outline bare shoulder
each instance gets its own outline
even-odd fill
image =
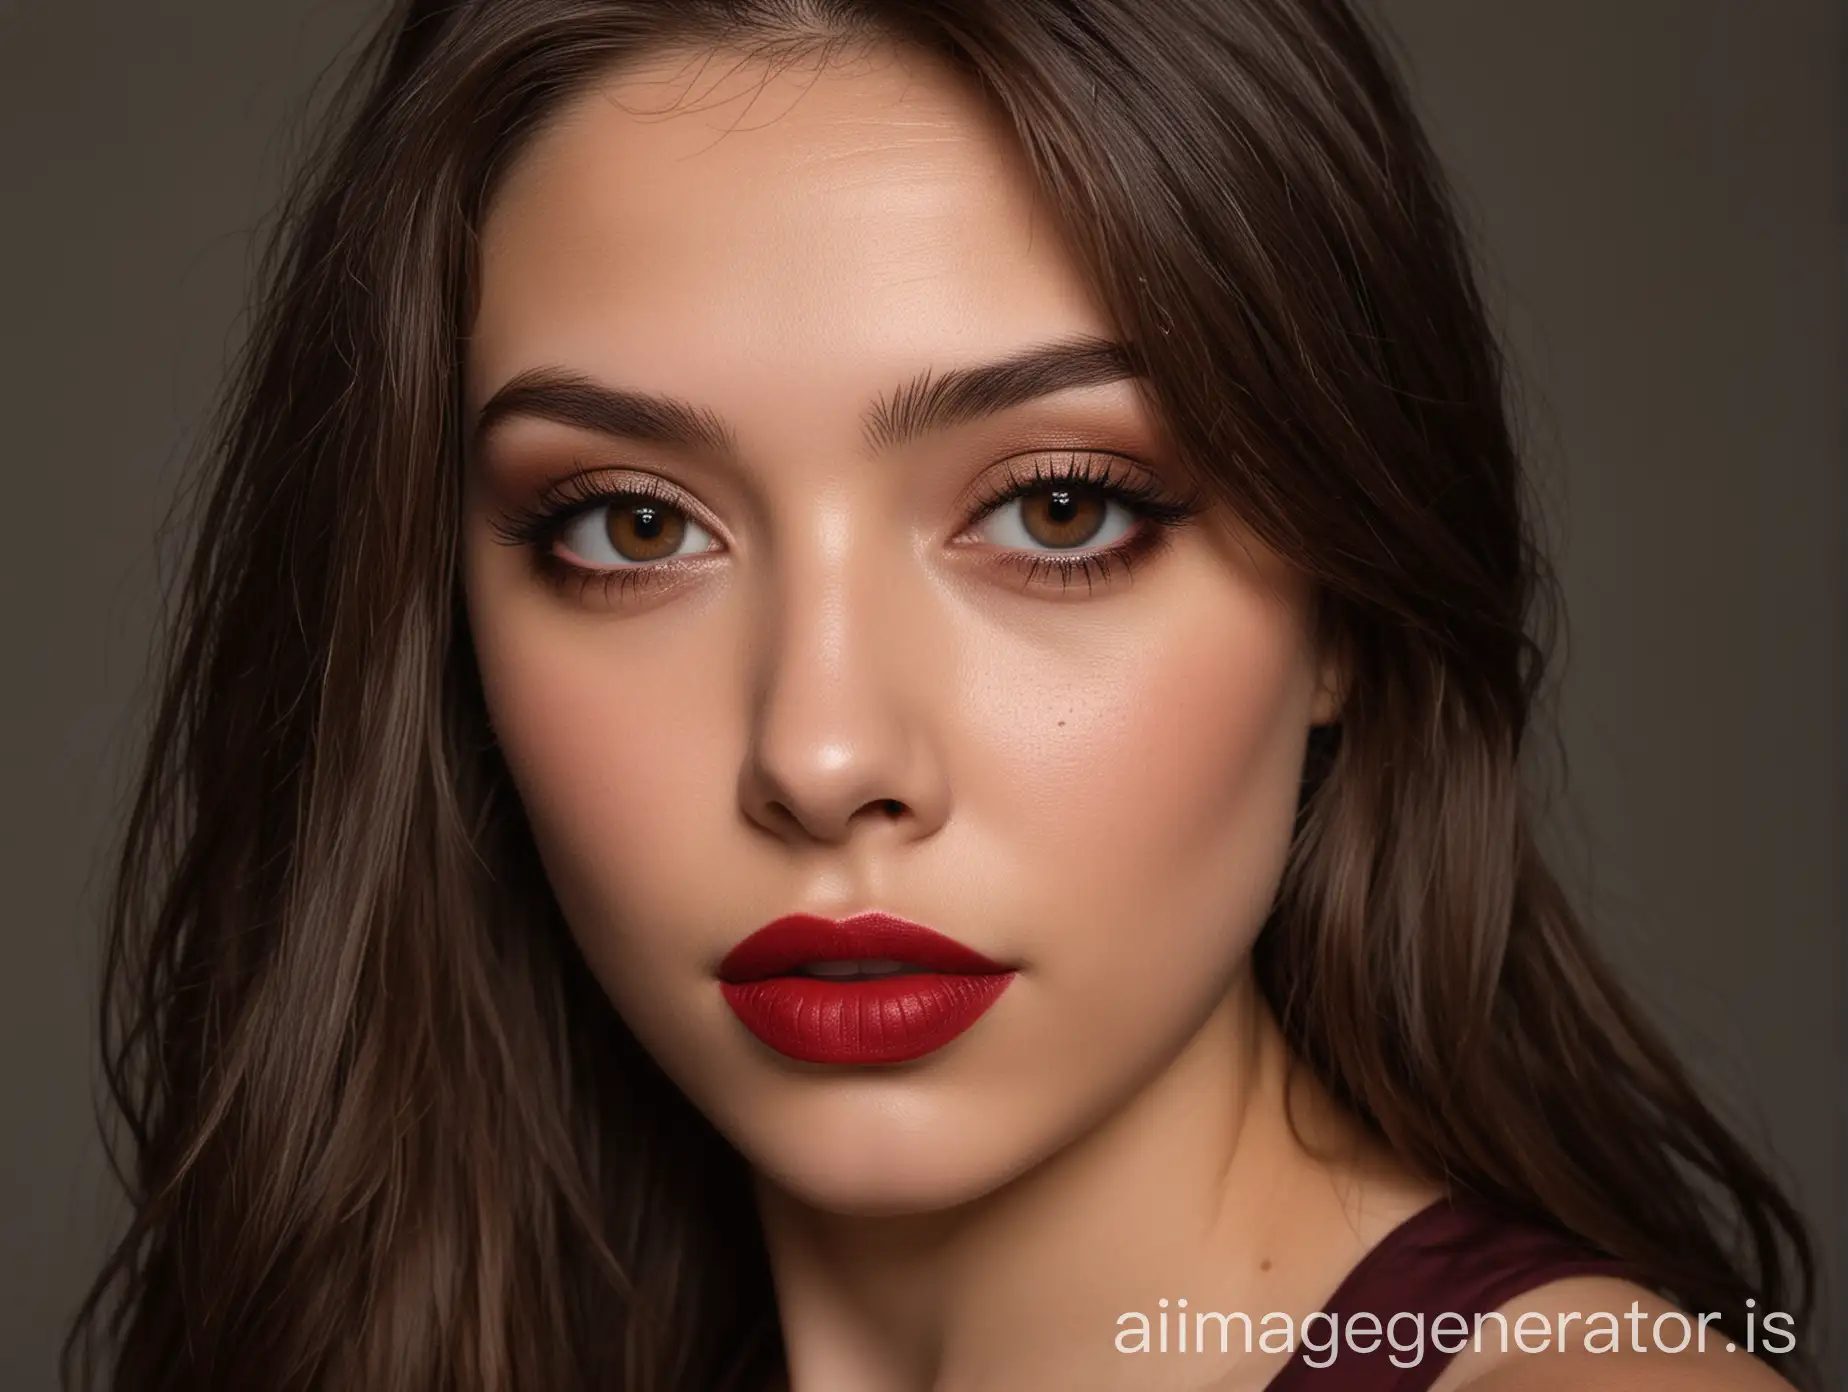
[[[1735,1343],[1717,1324],[1717,1315],[1685,1312],[1642,1286],[1606,1277],[1576,1277],[1553,1282],[1515,1298],[1482,1321],[1480,1335],[1460,1352],[1433,1388],[1433,1392],[1653,1392],[1789,1392],[1792,1385]],[[1767,1329],[1781,1339],[1795,1331]]]

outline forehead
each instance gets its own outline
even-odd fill
[[[497,193],[482,233],[480,298],[470,346],[470,393],[477,402],[511,376],[534,366],[558,364],[637,387],[672,389],[721,378],[735,396],[759,391],[769,404],[815,388],[815,368],[841,389],[888,381],[925,363],[988,359],[1029,341],[1109,330],[1013,142],[973,89],[950,70],[920,53],[880,49],[777,68],[740,54],[667,53],[613,72],[563,108],[521,155]]]

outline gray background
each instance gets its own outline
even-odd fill
[[[1844,928],[1848,793],[1844,448],[1843,12],[1824,0],[1377,0],[1479,234],[1490,283],[1524,372],[1530,431],[1552,508],[1573,628],[1562,710],[1572,780],[1553,833],[1567,874],[1614,956],[1721,1103],[1795,1186],[1839,1271],[1848,1252],[1844,1189]],[[0,962],[0,1386],[50,1389],[58,1337],[116,1213],[94,1136],[89,1089],[94,912],[142,711],[142,668],[160,580],[153,534],[180,481],[226,353],[236,342],[251,245],[299,133],[315,80],[377,8],[360,0],[0,0],[0,495],[5,498],[0,794],[5,902]],[[1823,1323],[1842,1328],[1839,1286]]]

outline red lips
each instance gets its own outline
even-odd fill
[[[842,1065],[896,1063],[918,1058],[943,1046],[974,1024],[1014,979],[1014,971],[941,934],[883,913],[863,913],[842,921],[797,914],[773,921],[738,944],[721,963],[718,973],[724,998],[747,1028],[768,1046],[796,1060]],[[900,973],[845,979],[800,974],[819,963],[902,963]]]

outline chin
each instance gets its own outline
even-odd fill
[[[845,1156],[812,1153],[767,1157],[762,1164],[746,1153],[759,1175],[805,1205],[824,1212],[853,1217],[893,1217],[945,1211],[985,1199],[1031,1166],[1031,1159],[964,1152],[964,1147],[945,1145],[925,1155],[911,1154],[896,1163],[873,1156],[877,1146],[862,1154]]]
[[[885,1081],[816,1078],[811,1085],[818,1094],[792,1099],[783,1087],[741,1117],[715,1118],[759,1176],[807,1206],[843,1216],[897,1216],[947,1210],[988,1197],[1058,1149],[1059,1137],[1043,1134],[1017,1106],[983,1105],[974,1097],[955,1098]],[[793,1086],[807,1092],[805,1078]]]

